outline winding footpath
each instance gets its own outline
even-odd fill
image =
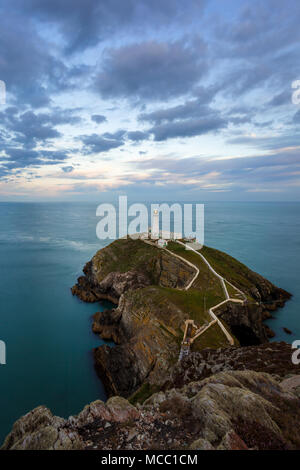
[[[234,345],[234,339],[224,326],[222,322],[218,318],[215,313],[218,308],[228,302],[240,303],[244,304],[247,298],[245,294],[222,276],[218,274],[208,261],[202,254],[191,247],[180,241],[176,239],[176,242],[182,245],[187,249],[192,251],[202,258],[205,263],[213,274],[220,280],[225,296],[225,300],[209,309],[209,313],[212,319],[212,321],[205,327],[201,327],[197,330],[192,338],[187,338],[187,331],[190,320],[186,320],[186,327],[181,349],[179,359],[180,360],[189,353],[189,348],[192,343],[210,327],[217,323],[225,335],[231,345]],[[187,291],[192,285],[198,276],[199,275],[199,271],[198,267],[184,258],[177,255],[166,249],[168,252],[194,267],[196,273],[191,282],[185,288]],[[242,295],[244,300],[232,298],[230,296],[227,289],[226,282],[241,295]]]
[[[212,307],[208,311],[212,319],[212,320],[209,324],[205,324],[198,328],[192,338],[188,333],[192,324],[195,329],[194,321],[190,319],[185,321],[185,331],[182,343],[179,357],[179,361],[185,356],[189,354],[191,344],[212,326],[217,323],[226,337],[230,345],[234,345],[234,339],[216,315],[215,312],[219,307],[229,302],[239,303],[244,304],[247,298],[244,292],[243,292],[222,276],[218,274],[205,257],[199,252],[188,245],[176,239],[177,243],[185,247],[185,249],[192,251],[200,256],[209,269],[221,283],[225,296],[225,300]],[[187,286],[185,286],[184,290],[189,290],[199,275],[199,268],[194,264],[179,255],[174,253],[166,248],[161,248],[166,251],[171,255],[181,260],[195,269],[195,274]],[[226,284],[226,283],[236,290],[239,295],[243,297],[243,300],[230,297]],[[143,239],[144,242],[152,245],[152,243],[145,239]]]

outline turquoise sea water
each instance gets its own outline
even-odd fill
[[[38,204],[0,203],[0,339],[5,341],[7,346],[7,365],[0,365],[0,442],[9,431],[13,422],[20,416],[40,404],[48,405],[55,414],[66,417],[80,411],[85,404],[98,398],[106,399],[103,387],[93,368],[92,349],[103,342],[91,332],[91,314],[109,305],[85,304],[72,297],[70,290],[85,263],[99,249],[108,243],[97,240],[95,229],[98,220],[95,215],[97,203],[42,203]],[[279,286],[291,292],[294,298],[284,308],[275,313],[276,318],[268,322],[277,334],[275,340],[293,341],[300,338],[300,290],[299,286],[300,262],[300,203],[229,203],[209,203],[205,205],[205,243],[232,255]],[[294,331],[291,337],[282,331],[283,325]]]

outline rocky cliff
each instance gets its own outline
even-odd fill
[[[206,379],[190,383],[179,389],[174,388],[153,394],[143,405],[133,406],[125,398],[113,397],[105,404],[99,400],[87,405],[79,415],[66,420],[53,416],[47,408],[39,407],[18,420],[5,441],[2,449],[20,450],[25,449],[87,449],[150,450],[154,449],[205,450],[245,450],[249,449],[270,450],[300,449],[300,375],[293,375],[285,379],[273,377],[266,373],[246,370],[221,372]]]
[[[116,241],[96,253],[92,260],[86,264],[83,270],[85,275],[79,278],[76,285],[72,289],[73,294],[78,296],[82,300],[88,302],[95,302],[99,300],[106,299],[110,300],[114,303],[117,303],[121,295],[128,290],[134,290],[151,284],[174,288],[183,288],[191,278],[194,272],[193,268],[187,264],[169,254],[168,252],[160,250],[154,246],[147,244],[140,240],[124,239]]]

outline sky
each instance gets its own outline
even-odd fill
[[[119,195],[127,195],[130,200],[223,201],[300,201],[300,100],[293,99],[293,83],[300,79],[300,1],[293,0],[145,0],[1,0],[0,63],[0,79],[6,85],[6,102],[0,101],[0,201],[108,201]]]

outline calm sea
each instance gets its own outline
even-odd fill
[[[13,422],[20,416],[40,404],[48,405],[55,414],[66,417],[80,411],[85,404],[98,398],[105,399],[105,392],[93,369],[92,349],[103,342],[91,332],[91,316],[96,311],[109,305],[85,304],[72,297],[70,290],[85,263],[95,252],[106,244],[96,238],[95,228],[98,220],[95,214],[97,203],[39,203],[35,204],[0,203],[0,339],[7,343],[7,365],[0,365],[0,442],[9,431]],[[232,255],[279,286],[291,292],[294,297],[269,323],[276,333],[276,340],[292,341],[300,338],[300,290],[299,285],[300,263],[300,203],[206,203],[205,208],[205,243]],[[294,333],[290,336],[281,330],[284,325]]]

